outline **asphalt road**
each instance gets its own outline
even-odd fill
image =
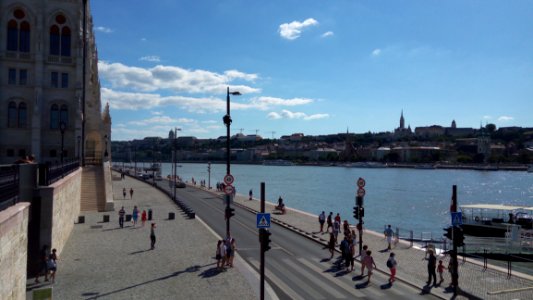
[[[367,278],[359,276],[360,272],[360,265],[356,262],[354,272],[347,272],[340,270],[335,263],[339,254],[337,253],[333,259],[329,260],[330,252],[321,245],[279,225],[272,223],[271,232],[271,245],[272,249],[266,252],[266,258],[265,277],[280,299],[336,299],[355,298],[378,299],[437,299],[431,294],[421,294],[421,290],[397,281],[391,287],[388,283],[388,275],[375,271],[370,285],[365,284]],[[260,254],[258,234],[255,214],[236,206],[232,206],[235,210],[235,216],[231,218],[231,234],[235,239],[239,255],[259,273],[260,263]],[[189,188],[177,189],[177,197],[195,210],[196,214],[220,236],[224,238],[226,230],[226,223],[224,217],[225,203],[221,198],[204,191]],[[161,184],[168,189],[168,185]]]

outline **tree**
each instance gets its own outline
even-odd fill
[[[492,133],[496,131],[496,125],[491,123],[490,123],[486,125],[485,128],[488,132],[492,134]]]

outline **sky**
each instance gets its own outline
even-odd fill
[[[129,140],[155,136],[166,137],[171,129],[180,128],[179,135],[201,138],[216,138],[227,134],[222,119],[226,112],[227,87],[243,95],[231,97],[231,133],[258,134],[265,138],[277,138],[295,133],[310,135],[393,131],[398,126],[401,112],[410,128],[433,125],[450,126],[453,119],[459,127],[475,127],[491,123],[498,127],[517,126],[533,128],[533,2],[528,0],[500,1],[449,0],[376,1],[342,0],[159,0],[155,1],[125,0],[90,0],[98,51],[102,104],[109,103],[111,108],[113,140]]]

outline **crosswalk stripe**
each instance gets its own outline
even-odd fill
[[[355,296],[360,298],[365,297],[365,294],[357,290],[352,286],[348,286],[341,281],[340,280],[336,280],[330,276],[324,274],[324,270],[321,269],[317,266],[306,259],[304,258],[298,258],[299,261],[317,273],[322,275],[325,278],[331,282],[336,286],[338,286],[346,291],[351,294]]]
[[[342,293],[338,292],[335,288],[338,283],[339,282],[335,282],[335,285],[327,284],[325,284],[321,278],[317,278],[309,276],[307,273],[306,278],[313,280],[314,284],[321,288],[336,298],[346,298]],[[294,269],[301,269],[301,267],[297,266],[295,263],[288,259],[283,259],[284,263],[290,266]],[[305,260],[301,258],[298,260],[307,266],[306,262],[301,260]],[[319,272],[314,272],[313,274],[321,275],[319,274],[321,274],[320,270]],[[317,271],[315,269],[311,268],[313,271]]]
[[[282,266],[276,262],[271,260],[269,264],[284,274],[293,274],[293,276],[290,276],[290,280],[293,282],[303,290],[310,296],[314,299],[326,299],[320,292],[311,286],[300,279],[298,275],[294,275],[294,273]],[[302,270],[301,268],[297,267],[296,266],[296,270],[301,272]],[[302,276],[306,276],[306,278],[308,274],[303,275],[302,273]]]
[[[304,298],[297,294],[294,290],[289,287],[279,278],[270,271],[267,269],[265,269],[265,275],[276,285],[282,289],[284,293],[285,293],[292,299],[300,300],[304,300]],[[260,262],[252,258],[248,259],[252,265],[258,269],[260,269]]]

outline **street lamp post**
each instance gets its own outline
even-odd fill
[[[65,122],[61,121],[59,125],[59,127],[61,135],[61,148],[60,159],[61,165],[63,165],[64,155],[64,136],[66,128],[66,126]]]
[[[173,199],[176,200],[176,187],[177,179],[176,181],[177,175],[177,131],[181,131],[181,128],[174,127],[174,137],[173,146],[174,150],[173,155],[173,179],[172,177],[173,185]]]
[[[208,172],[208,190],[212,189],[211,188],[210,184],[211,170],[211,162],[208,162],[208,168],[207,166]]]
[[[229,87],[227,87],[227,114],[223,117],[223,121],[227,128],[226,145],[227,150],[226,157],[226,163],[227,175],[231,175],[230,168],[230,154],[231,156],[230,149],[230,127],[232,120],[230,114],[230,95],[242,95],[237,91],[230,92]],[[230,200],[230,195],[226,193],[226,229],[227,237],[231,236],[230,235],[230,219],[231,215]]]

